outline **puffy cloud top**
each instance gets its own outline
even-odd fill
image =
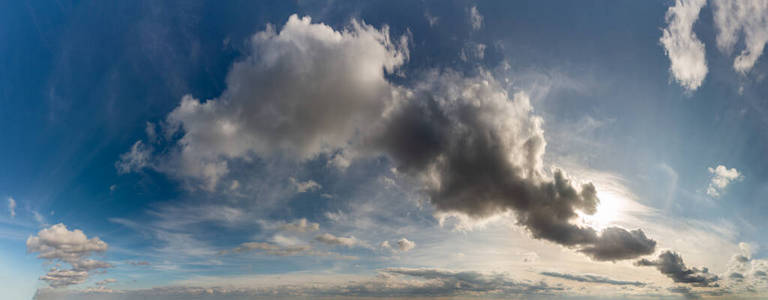
[[[251,153],[268,156],[278,153],[301,158],[307,158],[343,147],[356,135],[359,128],[380,116],[391,100],[393,91],[385,76],[387,72],[393,72],[409,57],[404,36],[398,43],[390,40],[388,28],[379,29],[353,20],[347,29],[339,31],[323,24],[312,23],[310,18],[293,15],[279,32],[272,26],[253,36],[250,42],[251,55],[234,64],[227,77],[227,90],[217,99],[202,101],[186,95],[178,107],[168,115],[166,132],[183,131],[183,137],[178,142],[179,151],[175,168],[182,175],[196,177],[206,181],[209,188],[213,188],[219,178],[229,172],[225,158],[245,157]]]
[[[742,180],[744,176],[735,168],[728,169],[725,165],[719,165],[714,168],[711,167],[707,170],[712,174],[712,178],[706,191],[707,194],[713,197],[720,197],[727,187],[731,182],[736,181]]]
[[[64,224],[59,223],[48,228],[41,230],[37,236],[31,236],[26,240],[27,253],[38,252],[38,258],[54,260],[55,259],[67,262],[73,262],[91,254],[93,252],[102,252],[107,250],[108,245],[97,237],[89,238],[80,230],[76,229],[70,232]]]

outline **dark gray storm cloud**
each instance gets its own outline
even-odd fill
[[[651,266],[655,267],[663,274],[670,278],[677,283],[686,283],[698,287],[714,287],[718,286],[717,282],[719,278],[718,276],[710,273],[707,268],[690,268],[686,267],[681,256],[678,254],[671,251],[663,251],[656,260],[642,259],[636,262],[636,265],[641,266]]]
[[[543,239],[574,248],[596,260],[617,260],[633,258],[652,253],[656,243],[639,230],[629,231],[616,227],[607,228],[602,232],[572,223],[580,211],[586,214],[595,214],[599,201],[594,185],[586,183],[577,188],[561,171],[555,170],[551,180],[542,174],[541,161],[546,143],[541,126],[542,120],[533,114],[527,95],[520,93],[510,99],[506,91],[487,73],[471,79],[449,72],[440,74],[435,73],[414,89],[412,97],[389,116],[374,143],[395,162],[399,170],[421,180],[432,204],[440,211],[462,213],[472,217],[481,218],[507,211],[515,212],[519,224],[527,228],[534,238]]]
[[[626,281],[616,280],[601,276],[586,274],[581,275],[564,273],[552,272],[542,272],[539,274],[546,276],[581,282],[596,283],[615,285],[621,285],[644,286],[646,283],[635,281]]]

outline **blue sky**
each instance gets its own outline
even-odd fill
[[[209,299],[379,297],[406,298],[441,297],[598,299],[602,298],[760,298],[768,293],[765,227],[768,174],[765,166],[768,86],[764,82],[768,68],[762,55],[768,36],[768,2],[678,1],[545,1],[508,3],[493,1],[268,1],[218,2],[210,1],[105,3],[94,1],[39,1],[0,4],[0,100],[1,156],[0,293],[14,299]]]

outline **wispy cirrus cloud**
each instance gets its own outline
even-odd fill
[[[11,197],[8,197],[7,199],[8,205],[8,209],[9,213],[12,218],[16,216],[16,204],[17,206],[15,199]]]
[[[540,272],[539,274],[546,276],[551,277],[580,282],[594,283],[598,283],[614,285],[621,285],[644,286],[646,283],[635,281],[626,281],[610,279],[610,278],[602,276],[589,274],[574,274],[554,272]]]

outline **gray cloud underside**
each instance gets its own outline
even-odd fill
[[[646,283],[635,281],[626,281],[614,280],[606,277],[594,275],[587,274],[581,275],[562,273],[554,272],[542,272],[539,274],[546,276],[564,279],[574,281],[592,283],[597,283],[615,285],[621,285],[644,286]]]
[[[661,273],[670,278],[677,283],[686,283],[698,287],[717,287],[718,276],[710,273],[707,268],[690,268],[686,267],[681,256],[678,254],[671,251],[664,251],[659,255],[658,259],[652,261],[647,259],[642,259],[636,262],[636,265],[641,266],[649,266],[656,267]]]

